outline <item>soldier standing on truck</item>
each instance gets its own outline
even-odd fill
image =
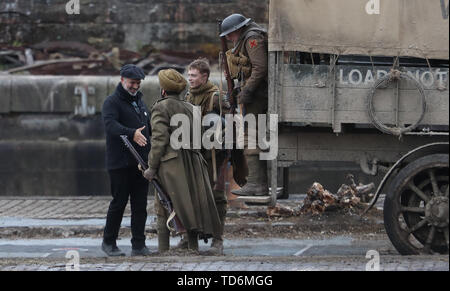
[[[231,79],[237,80],[236,92],[239,105],[244,109],[243,115],[248,114],[253,114],[257,117],[258,114],[266,114],[268,106],[268,41],[267,32],[261,27],[250,19],[240,14],[233,14],[222,20],[220,37],[225,37],[234,43],[234,48],[225,53],[230,71]],[[245,136],[245,143],[244,154],[247,160],[249,172],[247,179],[247,183],[240,189],[231,191],[233,194],[243,196],[268,196],[268,191],[267,162],[260,159],[261,148],[253,149],[248,148],[249,133],[246,129]]]

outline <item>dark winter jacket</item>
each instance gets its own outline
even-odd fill
[[[142,93],[140,92],[135,96],[130,95],[123,87],[121,83],[119,83],[114,93],[106,99],[103,105],[102,112],[106,135],[106,166],[108,170],[132,167],[137,167],[137,163],[134,158],[124,144],[120,136],[125,134],[146,163],[148,162],[148,155],[150,151],[150,138],[151,134],[150,119],[150,114],[148,109],[142,100]],[[142,133],[147,139],[147,146],[141,147],[133,141],[135,131],[144,126],[146,126]]]

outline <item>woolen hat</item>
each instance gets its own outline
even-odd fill
[[[173,69],[168,69],[166,70],[161,70],[158,74],[159,81],[160,85],[161,88],[168,92],[179,93],[180,93],[186,88],[187,84],[187,82],[185,78],[177,71]]]

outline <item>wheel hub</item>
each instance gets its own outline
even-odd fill
[[[430,224],[437,227],[441,228],[449,226],[449,198],[440,196],[442,197],[435,197],[430,200],[427,204],[425,208],[425,215]]]

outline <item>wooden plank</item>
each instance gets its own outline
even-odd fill
[[[278,160],[283,161],[297,160],[297,148],[291,149],[279,148],[278,153]]]
[[[312,149],[316,150],[331,149],[337,150],[342,149],[354,151],[363,149],[370,150],[376,150],[385,151],[396,150],[406,145],[411,146],[420,146],[422,141],[419,140],[415,137],[406,136],[399,140],[398,137],[382,134],[345,134],[337,135],[329,133],[298,133],[297,137],[299,145],[298,149]],[[434,138],[429,138],[431,143]]]
[[[278,77],[281,72],[282,66],[282,56],[283,52],[271,52],[269,55],[269,67],[274,69],[270,70],[272,75],[269,76],[269,91],[272,97],[273,98],[269,98],[268,111],[269,114],[277,114],[280,119],[281,115],[279,100],[283,98],[281,98],[282,88],[279,82],[282,79]],[[270,193],[269,200],[264,201],[263,204],[270,204],[271,206],[275,206],[277,198],[277,194],[276,192],[278,180],[278,157],[273,160],[268,162],[268,175],[272,189]],[[278,136],[278,123],[276,129],[276,136]]]
[[[235,200],[235,201],[240,202],[247,202],[257,204],[264,204],[262,205],[270,204],[272,200],[272,197],[270,196],[238,196]]]
[[[316,89],[314,88],[294,87],[285,88],[284,102],[281,102],[282,122],[302,122],[331,124],[330,116],[329,112],[331,97],[324,88]],[[337,123],[349,123],[366,124],[370,122],[367,112],[367,90],[358,88],[339,88],[337,94],[335,112],[335,118]],[[437,125],[449,125],[449,120],[448,116],[449,108],[449,99],[447,93],[436,90],[431,90],[426,92],[427,111],[422,124]],[[415,122],[421,113],[421,98],[417,90],[400,90],[399,105],[399,120],[400,124],[409,124]],[[383,122],[395,124],[395,113],[393,109],[395,105],[394,90],[384,89],[380,89],[374,97],[374,107],[378,118]]]
[[[377,158],[381,161],[389,162],[396,161],[404,153],[423,144],[441,141],[448,141],[448,137],[422,137],[404,136],[401,141],[397,137],[383,134],[346,134],[336,135],[329,133],[298,133],[299,144],[297,157],[299,161],[336,161],[340,162],[347,161],[359,162],[362,157],[366,157],[370,159]]]
[[[297,140],[297,134],[293,133],[282,133],[278,135],[278,141],[279,147],[286,148],[297,148],[298,145]]]
[[[372,66],[348,65],[336,66],[336,71],[335,75],[337,88],[351,88],[368,89],[372,88],[377,78],[383,77],[390,71],[391,67],[377,66],[373,70]],[[329,65],[310,65],[286,64],[285,67],[285,74],[283,80],[283,85],[289,87],[320,87],[324,85],[328,87],[331,85],[328,80],[329,70]],[[444,89],[448,91],[449,87],[449,69],[445,68],[431,68],[431,72],[428,67],[401,67],[399,69],[418,81],[423,86],[425,90],[440,90]],[[416,89],[416,85],[410,81],[402,80],[399,87],[401,89]],[[394,88],[394,84],[390,83],[389,88]]]

